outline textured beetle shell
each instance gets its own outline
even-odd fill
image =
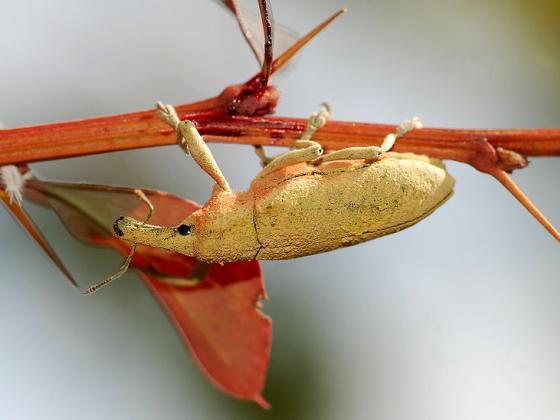
[[[327,251],[372,239],[401,230],[416,223],[431,213],[451,196],[455,182],[438,160],[411,154],[388,153],[384,159],[369,165],[361,161],[334,161],[315,166],[304,163],[282,168],[254,181],[249,191],[241,193],[215,193],[206,205],[187,220],[194,223],[194,257],[207,262],[222,262],[252,259],[288,259]]]
[[[254,197],[252,191],[241,193],[218,192],[215,188],[212,198],[199,210],[191,215],[184,223],[194,224],[193,236],[194,244],[194,256],[201,261],[210,262],[225,262],[254,259],[260,248],[254,225]]]

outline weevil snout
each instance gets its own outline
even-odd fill
[[[115,234],[120,237],[126,240],[132,240],[132,237],[135,236],[135,231],[143,226],[141,222],[129,217],[122,216],[117,219],[113,225],[113,229]],[[149,227],[152,225],[145,225],[145,227]]]
[[[125,218],[122,216],[118,218],[113,225],[113,229],[115,234],[120,237],[124,236],[124,232],[122,230],[119,226],[119,222]]]
[[[149,246],[168,249],[180,252],[186,255],[192,255],[193,243],[193,238],[191,233],[193,232],[193,226],[184,223],[174,227],[167,227],[147,224],[129,217],[120,217],[114,222],[113,229],[117,236],[127,241]]]

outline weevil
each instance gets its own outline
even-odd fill
[[[319,253],[362,242],[405,229],[423,219],[444,203],[452,194],[455,181],[446,171],[441,161],[424,156],[390,152],[395,141],[412,129],[420,128],[419,120],[413,119],[402,124],[395,133],[387,135],[381,146],[347,148],[324,154],[320,144],[312,140],[312,135],[325,124],[330,112],[328,105],[310,117],[306,129],[291,150],[274,158],[267,158],[261,150],[257,150],[264,167],[245,192],[233,192],[204,141],[191,120],[180,121],[173,107],[158,103],[160,118],[176,129],[178,142],[216,182],[211,197],[201,209],[193,213],[177,226],[169,227],[151,225],[126,217],[119,218],[114,225],[115,234],[128,241],[179,252],[207,263],[223,263],[242,260],[268,260],[289,259]]]

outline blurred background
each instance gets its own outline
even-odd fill
[[[263,310],[275,320],[272,360],[264,395],[274,407],[270,413],[222,395],[199,373],[162,310],[132,272],[96,297],[84,298],[73,291],[4,210],[0,210],[0,296],[0,419],[408,419],[560,419],[560,251],[557,242],[494,180],[466,166],[450,162],[447,169],[458,179],[455,197],[425,221],[401,233],[326,254],[289,261],[262,264],[270,298]],[[275,19],[302,34],[343,5],[350,11],[306,48],[294,65],[273,80],[284,94],[276,113],[283,116],[307,117],[323,101],[331,102],[335,119],[395,123],[419,114],[427,126],[495,128],[560,127],[560,5],[557,1],[474,0],[469,2],[329,0],[273,1]],[[159,2],[28,0],[2,3],[0,18],[0,119],[8,128],[152,108],[156,100],[179,104],[213,96],[228,84],[245,81],[258,67],[231,14],[211,1],[163,0]],[[211,180],[174,146],[49,162],[32,166],[37,174],[52,179],[116,184],[163,189],[203,203],[210,194]],[[51,225],[61,252],[84,285],[98,281],[119,267],[120,257],[76,245],[55,224],[54,216],[32,208],[39,221]],[[560,226],[560,159],[540,158],[514,177],[555,225]],[[251,147],[212,144],[211,148],[228,180],[235,189],[245,189],[260,167]]]

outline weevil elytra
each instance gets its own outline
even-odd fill
[[[221,263],[253,259],[264,260],[287,259],[323,252],[373,239],[409,227],[429,215],[453,194],[454,181],[440,161],[423,156],[389,152],[394,142],[412,129],[419,127],[418,120],[410,120],[401,125],[395,134],[389,134],[381,146],[350,148],[324,154],[320,145],[311,140],[312,134],[325,123],[329,113],[328,106],[309,119],[308,126],[292,150],[270,160],[259,151],[264,168],[245,192],[232,192],[208,148],[191,121],[180,122],[173,108],[159,103],[160,116],[177,130],[178,142],[216,182],[211,198],[204,206],[175,227],[153,226],[123,216],[115,222],[115,232],[125,240],[179,252],[209,263]]]

